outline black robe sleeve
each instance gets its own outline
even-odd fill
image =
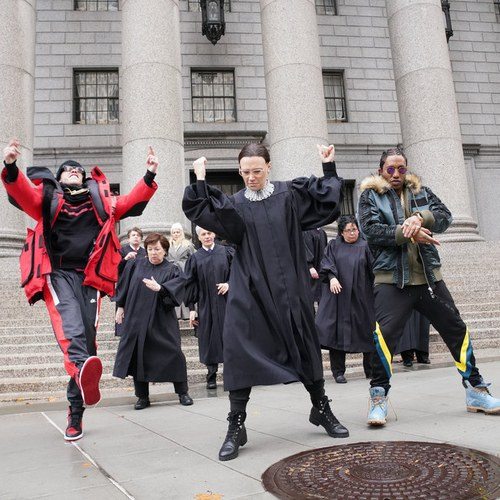
[[[312,176],[308,178],[304,177],[294,179],[290,182],[290,186],[296,201],[300,223],[303,231],[316,228],[327,225],[335,221],[340,214],[340,210],[343,197],[342,187],[343,181],[337,176],[334,162],[323,164],[324,176],[319,178]]]
[[[244,222],[236,210],[232,201],[229,197],[217,189],[205,183],[205,181],[197,181],[196,183],[186,187],[182,203],[182,207],[185,214],[189,220],[198,225],[213,232],[223,239],[228,240],[236,244],[241,244],[245,230]]]
[[[338,273],[335,254],[336,240],[330,241],[325,250],[323,258],[321,262],[321,268],[319,272],[320,278],[322,282],[328,283],[334,277],[338,279]]]
[[[125,308],[126,300],[130,284],[131,279],[134,272],[136,263],[136,258],[131,260],[127,261],[120,276],[117,286],[115,298],[115,301],[118,307],[122,307]]]
[[[196,254],[192,254],[187,261],[185,265],[184,273],[185,285],[185,293],[184,302],[189,309],[191,311],[195,310],[195,305],[199,299],[199,288],[197,270],[197,261],[195,255]]]
[[[303,237],[306,254],[306,258],[308,266],[309,269],[314,268],[314,260],[315,256],[314,251],[314,246],[313,239],[309,231],[304,231],[303,233]]]
[[[172,268],[165,282],[160,283],[161,287],[160,291],[158,292],[166,309],[171,309],[181,304],[184,300],[185,286],[184,280],[180,279],[181,275],[181,271],[177,265],[172,265]]]

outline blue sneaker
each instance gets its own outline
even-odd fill
[[[368,416],[367,423],[372,426],[382,426],[386,424],[387,414],[388,410],[387,405],[387,399],[384,387],[370,387],[370,411]]]
[[[468,412],[483,412],[486,414],[500,414],[500,399],[492,397],[488,389],[489,384],[483,383],[475,387],[474,387],[467,381],[465,381],[466,391],[466,407]]]

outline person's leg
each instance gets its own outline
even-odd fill
[[[487,388],[489,384],[485,384],[476,365],[468,328],[462,319],[444,282],[439,280],[436,284],[432,297],[428,292],[421,295],[417,304],[417,310],[427,318],[442,337],[454,359],[459,373],[462,377],[463,384],[466,389],[466,398],[467,410],[472,412],[483,411],[487,413],[500,413],[500,400],[492,397]]]
[[[333,413],[329,404],[331,400],[325,395],[324,384],[324,379],[320,379],[310,384],[304,385],[310,396],[312,406],[309,419],[311,423],[317,426],[321,425],[331,437],[338,438],[349,437],[349,432],[338,420]]]
[[[188,393],[188,385],[187,381],[175,382],[173,384],[175,393],[178,394],[180,404],[184,406],[189,406],[193,404],[193,400]]]
[[[72,271],[56,270],[47,277],[47,281],[43,292],[46,305],[49,314],[56,339],[63,353],[65,369],[73,380],[69,382],[67,394],[70,405],[77,407],[83,406],[83,398],[80,390],[81,386],[80,372],[89,357],[95,354],[95,341],[98,312],[99,298],[97,291],[89,288],[84,292],[82,288],[82,276]],[[102,366],[97,358],[93,358],[87,371],[90,376],[91,385],[86,384],[87,393],[90,398],[84,402],[88,404],[96,404],[100,397],[98,393],[98,383]]]
[[[246,408],[251,392],[251,387],[229,391],[230,411],[227,418],[229,423],[227,433],[225,439],[219,452],[219,460],[224,461],[232,460],[238,456],[240,446],[244,446],[247,441],[247,435],[244,423],[246,419]]]
[[[370,409],[368,417],[368,424],[377,426],[385,425],[387,416],[387,397],[390,387],[390,379],[392,375],[392,360],[398,341],[402,334],[404,327],[413,307],[415,286],[399,289],[395,285],[381,284],[374,288],[375,298],[376,329],[374,333],[374,338],[376,350],[372,357],[372,378],[370,384]]]
[[[206,379],[207,383],[207,388],[210,389],[215,389],[217,386],[217,378],[218,364],[214,363],[216,364],[207,364],[207,369],[208,371]]]
[[[346,368],[345,363],[346,356],[346,352],[341,350],[335,349],[330,349],[329,352],[330,362],[332,374],[337,383],[345,383],[346,381],[344,376]]]
[[[149,393],[149,383],[144,381],[139,381],[134,376],[134,384],[135,394],[138,399],[134,406],[134,409],[139,410],[145,409],[150,406]]]
[[[403,363],[404,367],[412,367],[413,365],[414,355],[414,351],[415,350],[412,349],[404,351],[400,352]]]
[[[363,367],[366,379],[367,378],[371,378],[372,376],[372,359],[373,353],[371,352],[364,352],[363,355]]]
[[[417,363],[426,364],[430,364],[429,356],[429,352],[428,351],[424,351],[418,350],[416,348],[415,352]]]

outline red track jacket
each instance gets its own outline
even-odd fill
[[[30,304],[34,304],[38,300],[43,298],[42,291],[46,281],[46,275],[52,271],[51,263],[46,244],[47,232],[47,224],[44,231],[44,215],[50,222],[50,227],[54,226],[64,201],[62,192],[52,175],[45,174],[38,179],[33,176],[33,184],[20,169],[16,180],[10,183],[6,182],[7,172],[5,167],[2,172],[2,180],[9,196],[9,201],[15,206],[37,221],[35,229],[27,229],[27,237],[20,256],[21,283]],[[96,216],[101,228],[94,247],[84,271],[85,276],[84,284],[93,287],[110,296],[114,295],[115,285],[118,275],[117,269],[121,258],[119,251],[120,245],[115,229],[115,222],[126,217],[140,215],[158,187],[154,181],[151,187],[141,178],[128,195],[112,196],[107,178],[98,167],[94,167],[91,173],[91,178],[86,181],[89,188]],[[47,179],[55,187],[47,200],[47,191],[43,191],[46,183],[43,178]]]

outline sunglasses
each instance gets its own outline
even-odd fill
[[[81,166],[77,166],[65,165],[62,169],[63,172],[70,172],[74,170],[83,175],[85,173],[85,169],[82,167]]]
[[[390,166],[386,168],[386,172],[391,175],[393,175],[394,174],[396,170],[398,170],[399,174],[404,175],[408,170],[408,168],[406,167],[400,166],[402,167],[396,167]]]

